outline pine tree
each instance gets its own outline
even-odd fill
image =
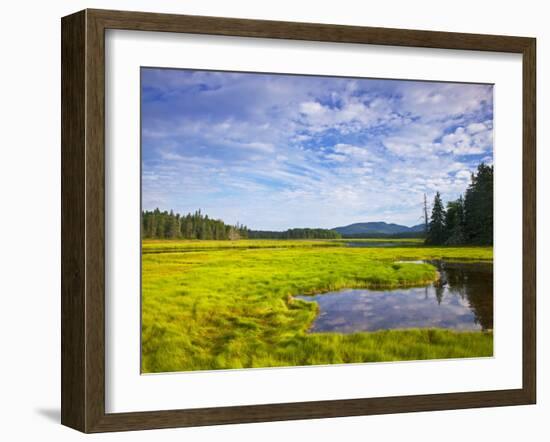
[[[447,238],[446,239],[445,218],[445,211],[441,197],[439,192],[436,193],[434,200],[430,222],[428,227],[428,231],[426,239],[426,244],[437,245],[443,244]]]
[[[153,211],[142,211],[142,238],[174,239],[181,238],[188,239],[223,240],[229,238],[230,230],[234,231],[233,237],[247,238],[248,230],[246,226],[238,224],[235,226],[226,225],[223,221],[210,218],[199,210],[192,214],[182,216],[172,210],[169,212],[156,209]]]
[[[493,245],[493,166],[488,166],[483,163],[478,166],[477,174],[472,174],[471,182],[466,192],[464,204],[465,218],[465,230],[466,242],[473,244],[488,245]]]
[[[426,238],[426,244],[436,244],[459,245],[467,244],[486,245],[493,245],[493,167],[482,163],[478,167],[476,173],[472,173],[471,180],[464,197],[460,196],[457,200],[448,202],[445,212],[439,191],[436,195]]]
[[[444,244],[451,245],[460,245],[465,243],[465,239],[464,226],[465,222],[464,211],[464,200],[461,196],[455,201],[448,202],[445,219],[446,236],[447,238]]]
[[[166,225],[167,223],[166,236],[164,237],[172,239],[179,237],[180,228],[179,223],[179,214],[176,216],[173,211],[170,211],[170,213]]]

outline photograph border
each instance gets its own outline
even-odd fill
[[[61,162],[62,259],[61,344],[62,362],[61,423],[86,433],[253,422],[289,420],[527,404],[536,402],[536,69],[536,42],[535,38],[304,23],[88,9],[62,18],[61,25],[62,116],[61,120],[62,154]],[[516,53],[522,55],[523,79],[523,291],[522,296],[523,318],[522,388],[515,389],[287,403],[120,413],[105,413],[105,77],[105,33],[107,29],[150,31],[327,42]]]

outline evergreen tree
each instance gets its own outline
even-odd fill
[[[465,224],[464,209],[464,200],[461,195],[456,201],[447,202],[447,207],[445,219],[446,236],[447,238],[445,244],[450,245],[459,245],[465,243],[464,224]]]
[[[247,227],[242,225],[232,226],[226,225],[223,221],[209,218],[207,215],[203,215],[200,210],[183,216],[177,213],[164,211],[162,213],[158,208],[153,211],[142,211],[142,238],[174,239],[180,238],[189,239],[196,239],[217,240],[229,239],[229,234],[232,228],[234,233],[233,237],[237,239],[246,237],[248,231]]]
[[[165,217],[164,217],[160,215],[156,217],[157,221],[156,226],[156,230],[155,237],[158,238],[164,238],[165,236]]]
[[[465,221],[465,237],[466,242],[472,244],[489,245],[493,245],[493,166],[488,166],[483,163],[478,166],[477,174],[472,174],[471,182],[466,192],[464,203]]]
[[[430,222],[428,227],[428,231],[426,239],[426,244],[437,245],[443,244],[447,238],[446,239],[445,218],[445,211],[441,197],[439,192],[436,193],[434,200]]]
[[[493,245],[493,167],[482,163],[478,167],[476,173],[471,174],[471,180],[464,197],[460,196],[457,200],[448,202],[446,211],[444,210],[439,191],[436,195],[428,229],[426,244],[436,244],[459,245],[465,244],[488,245]]]
[[[166,223],[166,229],[165,238],[168,238],[173,239],[179,237],[179,213],[178,216],[173,215],[175,214],[171,210],[168,219]]]

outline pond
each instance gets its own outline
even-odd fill
[[[390,329],[423,328],[433,327],[465,331],[493,329],[493,263],[477,263],[427,261],[436,266],[440,274],[440,280],[425,287],[407,288],[387,290],[348,289],[311,296],[297,296],[298,299],[319,303],[319,314],[309,332],[326,332],[349,333]]]

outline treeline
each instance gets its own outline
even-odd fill
[[[363,233],[353,234],[343,234],[341,238],[348,239],[385,239],[383,238],[392,239],[420,239],[425,238],[425,231],[408,231],[410,232],[388,233],[373,233],[367,234]]]
[[[436,193],[433,204],[431,216],[428,226],[425,243],[432,245],[493,245],[493,166],[489,166],[482,163],[477,167],[477,172],[472,174],[471,182],[466,191],[464,196],[460,196],[457,200],[448,202],[445,208],[439,192]]]
[[[200,210],[186,215],[181,215],[172,211],[161,211],[157,208],[153,211],[142,211],[142,238],[147,239],[190,239],[213,240],[262,239],[337,239],[342,237],[337,231],[317,228],[296,228],[283,231],[265,231],[249,230],[246,226],[238,224],[234,226],[226,224],[221,220],[209,218],[208,215],[202,214]]]
[[[142,237],[148,239],[190,239],[213,240],[234,240],[248,237],[248,227],[238,224],[234,226],[225,224],[223,221],[209,218],[208,215],[203,215],[200,210],[186,215],[181,215],[172,211],[160,211],[158,208],[153,211],[142,211]]]
[[[317,228],[295,228],[284,231],[262,231],[248,230],[248,238],[253,239],[338,239],[342,237],[338,232],[332,230]]]

